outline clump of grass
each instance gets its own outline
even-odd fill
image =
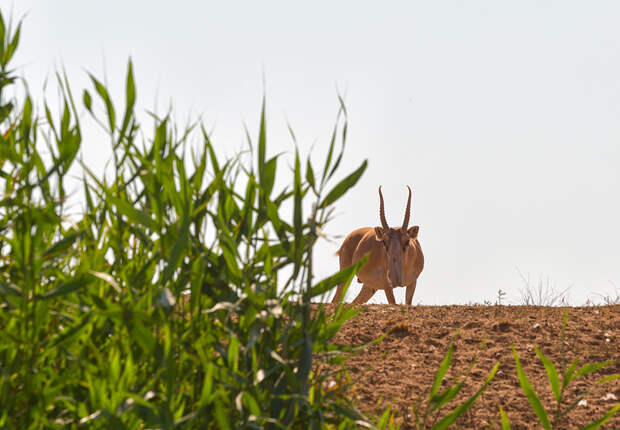
[[[376,428],[383,430],[383,429],[390,430],[399,430],[401,426],[401,423],[396,423],[395,421],[396,417],[396,413],[392,411],[392,407],[388,407],[378,419],[376,423]]]
[[[620,290],[613,283],[614,289],[614,293],[599,293],[595,295],[600,299],[596,302],[589,297],[586,302],[586,306],[611,306],[620,304]]]
[[[415,429],[424,429],[441,430],[449,427],[474,404],[478,397],[482,394],[492,381],[500,365],[499,360],[492,369],[481,387],[470,397],[458,405],[447,414],[442,414],[442,408],[448,403],[455,399],[463,387],[469,374],[475,365],[476,360],[472,361],[467,372],[451,381],[444,380],[451,364],[454,347],[452,341],[438,369],[432,386],[427,396],[418,398],[415,402],[412,408],[415,419]],[[446,388],[441,389],[442,386]]]
[[[562,356],[562,361],[559,373],[556,366],[545,356],[541,350],[535,347],[535,351],[545,368],[550,386],[556,403],[554,408],[546,409],[542,404],[536,392],[530,383],[521,365],[517,351],[513,346],[513,351],[519,382],[531,406],[545,430],[562,428],[561,420],[569,414],[590,391],[595,384],[600,384],[620,378],[619,374],[615,374],[600,378],[596,383],[567,403],[566,394],[568,385],[579,378],[600,370],[615,363],[615,361],[585,364],[578,368],[579,364],[579,358],[575,358],[567,368],[564,356],[564,336],[568,315],[568,310],[564,314],[561,332]],[[602,416],[597,418],[590,424],[582,428],[589,430],[599,428],[613,416],[620,408],[620,402],[610,409]],[[500,412],[503,429],[510,429],[509,419],[500,407]]]
[[[295,149],[292,176],[276,180],[289,171],[278,167],[279,155],[269,157],[264,102],[256,141],[249,140],[250,152],[225,159],[218,158],[216,147],[199,123],[180,129],[169,116],[153,117],[152,128],[141,124],[136,114],[137,89],[131,61],[128,66],[123,107],[113,100],[104,84],[91,74],[92,89],[82,91],[81,101],[91,119],[105,129],[112,147],[112,178],[96,176],[87,165],[75,163],[83,144],[82,121],[66,75],[57,75],[62,98],[59,112],[53,112],[45,102],[40,112],[29,94],[23,100],[5,99],[16,79],[9,64],[19,43],[20,26],[13,32],[0,16],[0,318],[0,428],[62,428],[84,426],[102,428],[318,428],[330,425],[352,428],[367,421],[355,408],[335,392],[324,389],[327,373],[320,369],[342,368],[344,348],[330,342],[343,323],[358,311],[339,306],[329,316],[320,305],[311,315],[311,300],[343,282],[348,284],[365,261],[318,282],[313,278],[312,251],[320,230],[330,220],[334,205],[361,178],[367,161],[337,182],[345,146],[347,123],[342,103],[325,160],[318,170]],[[65,182],[69,170],[82,167],[81,200],[82,210],[69,218]],[[286,215],[280,207],[293,207]]]
[[[521,304],[528,306],[569,306],[568,293],[571,287],[570,286],[564,289],[559,289],[553,284],[551,282],[549,278],[544,279],[541,275],[536,285],[530,280],[529,273],[526,277],[522,272],[518,270],[518,273],[525,285],[520,291],[521,297]]]

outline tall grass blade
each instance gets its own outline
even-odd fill
[[[13,37],[8,45],[6,50],[3,54],[2,62],[5,64],[11,59],[18,46],[20,37],[21,29],[21,21],[18,25]]]
[[[577,356],[571,363],[565,373],[563,379],[563,388],[564,388],[571,382],[575,375],[575,372],[579,362],[579,358]]]
[[[315,193],[317,192],[314,171],[309,157],[308,157],[306,165],[306,180],[312,189]]]
[[[500,362],[497,362],[486,379],[484,383],[480,389],[473,395],[467,400],[452,411],[433,426],[433,430],[441,430],[445,429],[455,422],[457,418],[467,411],[474,403],[483,391],[484,392],[487,387],[493,379],[500,365]]]
[[[336,141],[337,129],[338,124],[336,123],[333,130],[328,151],[324,165],[321,182],[321,187],[326,183],[327,179],[328,172],[331,165],[333,155],[334,147]]]
[[[83,90],[83,95],[82,97],[84,106],[85,106],[90,113],[92,113],[92,97],[88,91],[87,90]]]
[[[452,342],[449,346],[448,350],[438,369],[430,392],[429,399],[432,402],[439,389],[444,378],[450,365],[452,357],[453,351],[453,345]]]
[[[80,275],[75,279],[62,283],[57,287],[47,292],[40,296],[35,296],[35,299],[42,300],[47,300],[72,293],[84,288],[92,282],[92,278],[87,275]]]
[[[62,253],[66,251],[79,239],[84,236],[85,232],[84,230],[80,230],[82,231],[72,232],[65,236],[60,240],[44,251],[41,256],[42,258],[47,259],[53,258],[58,256]]]
[[[547,430],[552,429],[546,412],[536,393],[529,382],[523,370],[516,350],[513,345],[513,353],[515,360],[519,382],[532,408],[539,419],[543,428]]]
[[[296,150],[295,156],[294,179],[294,206],[293,217],[294,239],[294,249],[295,251],[294,258],[296,262],[294,275],[295,277],[300,267],[301,260],[300,259],[304,244],[302,241],[302,200],[301,177],[301,172],[299,152]]]
[[[266,130],[265,113],[266,101],[265,97],[263,97],[261,109],[260,120],[259,134],[258,141],[258,165],[259,181],[261,186],[265,189],[265,175],[266,145]],[[269,194],[266,194],[266,197],[269,197]]]
[[[367,167],[367,161],[365,160],[358,169],[342,180],[329,192],[325,198],[321,203],[320,207],[325,208],[337,200],[356,184],[366,169]]]
[[[265,163],[264,170],[262,187],[264,192],[265,196],[270,196],[272,192],[274,186],[276,171],[278,154],[270,159]]]
[[[191,219],[189,217],[185,217],[182,221],[181,225],[178,229],[176,240],[169,257],[162,278],[162,283],[164,284],[169,280],[176,269],[184,254],[189,244],[189,240],[188,236]]]
[[[575,374],[575,378],[577,378],[594,372],[614,364],[617,362],[613,360],[604,362],[587,364],[581,367]]]
[[[391,408],[387,408],[383,413],[379,419],[376,426],[379,429],[386,429],[388,424],[389,419],[391,415]]]
[[[464,385],[464,381],[449,387],[445,390],[435,395],[433,399],[431,400],[432,406],[430,413],[433,413],[434,411],[439,409],[456,397]]]
[[[313,298],[329,291],[338,285],[343,284],[343,283],[349,285],[353,278],[364,266],[367,262],[369,257],[367,254],[354,264],[341,270],[335,274],[328,277],[322,280],[313,286],[309,294],[310,298]]]
[[[228,416],[227,417],[226,410],[218,396],[215,401],[215,415],[217,420],[218,426],[221,430],[229,430],[231,429]]]
[[[114,132],[116,128],[116,117],[115,110],[107,89],[104,85],[91,74],[89,75],[97,93],[103,101],[106,109],[110,133]]]
[[[594,430],[599,428],[604,424],[611,418],[620,410],[620,403],[618,403],[609,410],[604,416],[590,424],[583,427],[582,426],[582,430]]]
[[[113,196],[109,191],[107,194],[107,200],[116,207],[121,214],[126,216],[130,220],[138,223],[154,232],[159,230],[157,225],[148,212],[141,210],[139,210],[130,205],[127,201]]]
[[[559,378],[557,371],[553,363],[535,346],[535,350],[540,359],[545,367],[552,390],[552,391],[557,402],[560,402],[561,396],[561,390]]]
[[[136,100],[136,92],[132,61],[129,59],[126,80],[126,89],[125,87],[126,105],[125,112],[121,128],[120,135],[121,137],[124,136],[128,128],[133,115],[134,108]]]
[[[502,430],[511,430],[511,427],[507,416],[505,412],[501,406],[500,407],[500,414]]]

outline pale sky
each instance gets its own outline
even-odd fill
[[[28,80],[32,94],[41,95],[45,78],[64,65],[76,93],[89,86],[86,71],[106,77],[120,106],[127,60],[133,58],[141,111],[156,107],[163,113],[172,99],[178,118],[201,115],[221,153],[233,153],[245,143],[244,123],[256,137],[262,93],[267,95],[268,140],[271,154],[295,149],[285,123],[290,122],[303,152],[324,155],[338,107],[337,94],[343,93],[349,114],[349,134],[343,174],[369,159],[369,167],[357,186],[339,202],[337,218],[327,227],[327,233],[345,235],[356,227],[379,225],[377,186],[383,185],[388,223],[401,225],[408,183],[414,190],[412,220],[419,227],[426,263],[413,301],[428,305],[492,301],[500,288],[508,293],[509,301],[517,303],[523,283],[516,268],[536,282],[542,277],[561,289],[570,286],[570,304],[582,304],[587,299],[620,291],[620,2],[523,1],[367,2],[362,1],[312,2],[261,2],[0,0],[5,18],[26,15],[16,65]],[[337,244],[322,242],[315,252],[318,279],[338,270]],[[107,142],[94,138],[83,145],[83,157],[97,169],[109,155]],[[370,302],[386,303],[385,294],[379,290]],[[397,303],[404,301],[404,288],[395,289]],[[360,289],[356,282],[347,295],[350,301]]]

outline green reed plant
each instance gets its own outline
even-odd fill
[[[401,424],[395,422],[395,415],[392,411],[392,407],[388,407],[377,420],[376,428],[383,430],[385,429],[390,430],[400,430]]]
[[[128,66],[123,107],[113,100],[106,86],[91,74],[92,89],[81,92],[81,103],[89,119],[82,118],[66,75],[57,75],[62,101],[56,113],[43,101],[41,110],[28,94],[21,100],[6,97],[17,81],[9,65],[19,41],[20,27],[12,32],[0,14],[0,261],[0,428],[259,428],[352,428],[369,423],[347,400],[324,388],[328,369],[342,368],[346,348],[329,342],[343,324],[358,311],[340,306],[328,315],[322,306],[311,308],[311,300],[343,282],[348,284],[365,261],[318,282],[313,279],[312,248],[339,200],[359,179],[368,165],[365,161],[337,183],[345,147],[347,122],[342,101],[325,160],[318,170],[295,149],[292,177],[277,164],[281,156],[269,156],[264,102],[256,141],[248,140],[249,151],[227,159],[218,158],[216,147],[200,123],[179,129],[170,116],[152,116],[153,127],[143,126],[137,115],[138,94],[131,61]],[[111,176],[99,176],[77,157],[84,142],[83,125],[90,120],[104,128],[112,147]],[[83,171],[77,194],[70,196],[82,206],[77,215],[69,210],[65,181],[69,172]],[[293,211],[285,215],[281,207],[290,203]]]
[[[482,386],[471,396],[459,404],[448,413],[442,414],[442,408],[450,402],[454,400],[464,386],[468,376],[476,362],[475,359],[469,366],[468,371],[450,381],[446,380],[446,375],[451,365],[454,348],[454,342],[451,342],[447,352],[437,370],[433,384],[426,398],[421,397],[417,399],[412,408],[414,413],[416,429],[426,429],[439,430],[448,428],[474,404],[477,399],[486,389],[493,379],[500,365],[500,360],[496,363],[486,378]]]
[[[546,409],[543,405],[534,389],[531,385],[521,365],[517,351],[513,346],[513,351],[519,382],[531,406],[544,429],[553,429],[562,428],[562,421],[579,403],[590,391],[594,385],[603,383],[620,378],[618,374],[609,375],[601,378],[569,402],[566,398],[566,390],[569,384],[579,378],[600,370],[615,363],[615,361],[609,361],[586,364],[579,367],[579,357],[575,358],[567,367],[565,361],[564,340],[568,314],[568,310],[564,313],[561,331],[562,361],[559,373],[557,367],[536,346],[535,351],[545,368],[550,386],[556,403],[554,408]],[[615,414],[620,408],[619,402],[602,416],[582,428],[589,430],[599,428]],[[510,428],[508,419],[504,411],[500,410],[502,421],[502,426],[505,430]]]

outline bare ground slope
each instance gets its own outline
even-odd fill
[[[511,346],[516,347],[526,374],[548,411],[555,405],[545,370],[532,347],[537,346],[559,369],[561,361],[561,328],[564,308],[520,306],[414,306],[366,305],[360,314],[342,328],[335,340],[338,344],[359,345],[370,341],[389,331],[388,337],[347,360],[350,382],[344,393],[363,411],[373,416],[392,404],[404,429],[412,428],[412,405],[415,399],[428,393],[437,369],[457,331],[452,369],[448,373],[449,378],[466,371],[473,360],[478,357],[462,393],[457,398],[463,400],[478,389],[496,362],[501,359],[501,365],[495,379],[466,415],[457,420],[458,428],[500,428],[499,406],[506,411],[513,428],[541,428],[519,384]],[[615,364],[569,385],[566,397],[569,402],[603,376],[620,372],[620,305],[613,306],[570,308],[564,344],[567,364],[577,356],[582,364],[616,359]],[[610,393],[620,400],[620,380],[595,386],[586,397],[587,405],[577,406],[562,423],[562,428],[575,428],[590,423],[619,401],[608,398]],[[620,412],[603,428],[620,429]]]

